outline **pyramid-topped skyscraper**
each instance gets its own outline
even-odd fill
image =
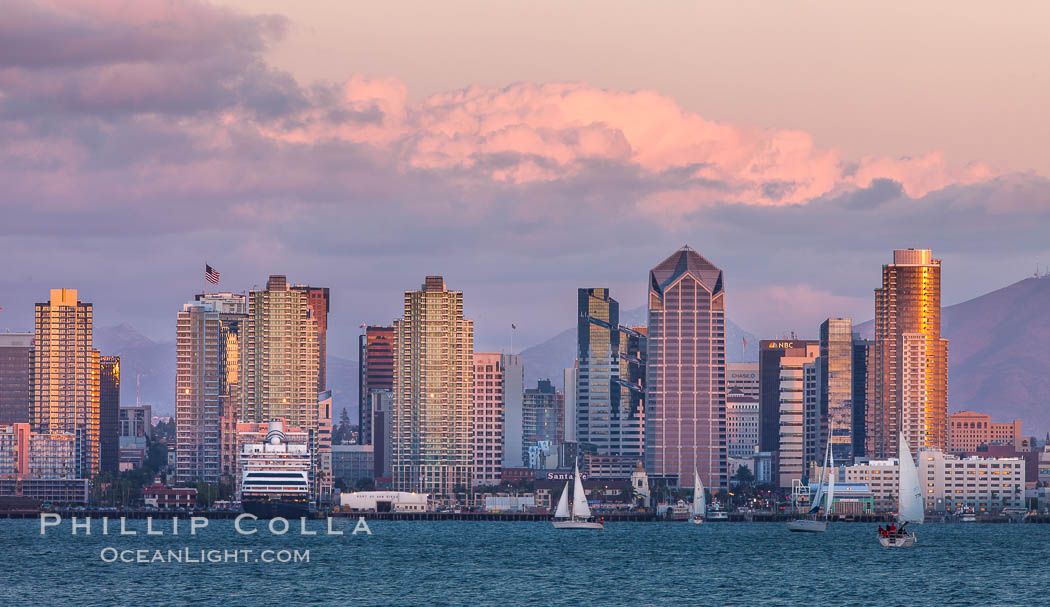
[[[725,384],[725,303],[722,271],[690,247],[684,246],[650,271],[645,418],[645,467],[650,477],[662,478],[677,486],[692,486],[694,468],[699,472],[701,480],[712,488],[727,487]]]

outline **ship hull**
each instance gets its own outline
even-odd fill
[[[303,502],[272,500],[266,501],[260,500],[258,501],[253,500],[241,502],[245,513],[251,514],[261,519],[283,518],[288,519],[296,519],[309,516],[310,512],[308,503]]]
[[[793,532],[826,532],[827,529],[827,525],[826,521],[811,520],[796,520],[787,523],[787,528]]]
[[[916,543],[917,539],[914,533],[901,536],[889,536],[891,537],[880,536],[879,539],[880,544],[884,547],[911,547]]]
[[[594,521],[555,520],[551,522],[556,529],[579,529],[600,530],[604,529],[603,523]]]

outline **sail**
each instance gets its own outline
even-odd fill
[[[569,511],[568,499],[569,491],[569,482],[566,480],[565,486],[558,503],[556,511],[554,515],[555,518],[567,518],[570,516]]]
[[[576,518],[589,518],[591,514],[577,464],[575,470],[575,477],[573,503],[573,516]]]
[[[825,476],[828,470],[828,466],[830,453],[830,449],[825,453],[825,457],[820,477],[818,478],[817,491],[809,510],[809,514],[815,514],[819,511],[824,495],[824,490]]]
[[[898,489],[899,493],[898,520],[903,523],[908,522],[922,523],[924,519],[924,506],[919,481],[918,470],[913,460],[908,446],[903,434],[901,432],[899,446],[899,478]]]
[[[827,477],[828,478],[827,485],[825,514],[825,518],[828,518],[832,513],[834,506],[835,480],[835,470],[833,456],[831,452],[831,446],[829,441],[828,450]]]
[[[696,470],[694,468],[694,483],[693,506],[693,515],[697,517],[703,517],[706,513],[706,499],[703,484]]]

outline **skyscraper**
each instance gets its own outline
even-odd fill
[[[769,350],[782,350],[782,355],[776,360],[777,364],[775,397],[778,409],[778,432],[776,449],[779,453],[778,477],[780,487],[791,487],[793,479],[801,479],[814,449],[812,443],[807,451],[807,434],[813,442],[815,434],[815,422],[812,409],[816,408],[816,372],[814,363],[819,353],[819,343],[812,340],[798,340],[791,343],[791,347],[774,347]],[[807,433],[806,397],[806,386],[807,374],[811,384],[810,404],[811,408]],[[770,394],[772,386],[762,386],[763,396]],[[766,348],[768,343],[763,341],[761,347]],[[763,378],[767,375],[764,369]]]
[[[359,444],[373,444],[373,424],[374,412],[372,408],[373,399],[370,393],[375,390],[393,391],[393,327],[375,326],[367,326],[359,338]]]
[[[319,354],[317,321],[314,316],[306,293],[289,288],[283,275],[271,275],[264,290],[251,291],[248,296],[247,345],[244,409],[241,414],[242,419],[260,424],[281,417],[287,425],[310,431],[318,428]]]
[[[216,484],[224,480],[232,483],[237,455],[236,426],[243,405],[242,366],[244,360],[246,343],[243,339],[247,317],[245,295],[230,293],[196,295],[195,301],[185,304],[177,316],[176,347],[176,479],[182,483],[206,482]]]
[[[566,442],[577,442],[576,422],[577,414],[577,370],[575,366],[564,369],[563,375],[564,381],[564,396],[565,406],[564,433]]]
[[[727,392],[735,388],[740,390],[741,394],[747,397],[758,399],[760,393],[759,362],[741,362],[739,363],[727,363],[726,382]]]
[[[305,295],[311,318],[316,322],[317,330],[318,358],[318,390],[323,391],[327,390],[326,377],[326,349],[327,317],[330,310],[330,295],[328,287],[314,287],[306,285],[296,285],[290,288]]]
[[[29,423],[30,386],[31,382],[30,367],[33,335],[29,333],[0,333],[0,424]]]
[[[853,438],[854,458],[867,456],[866,423],[866,417],[869,406],[869,401],[874,392],[874,342],[870,340],[862,340],[859,335],[855,334],[853,340],[853,363],[852,367],[853,397]]]
[[[875,290],[875,348],[874,391],[867,422],[867,456],[880,458],[891,457],[896,452],[897,432],[903,432],[914,454],[925,448],[947,450],[947,371],[948,341],[940,336],[940,301],[941,261],[933,258],[930,249],[894,250],[893,263],[882,266],[882,288]]]
[[[645,467],[650,477],[656,476],[681,486],[692,486],[694,467],[709,488],[728,487],[725,391],[725,303],[722,271],[688,247],[683,247],[651,270],[649,280],[645,417]]]
[[[619,326],[619,305],[606,288],[580,288],[578,292],[577,362],[576,409],[577,416],[576,431],[577,441],[594,446],[598,454],[640,458],[644,448],[644,408],[643,394],[645,337],[642,332]]]
[[[448,290],[441,276],[427,276],[420,289],[404,292],[404,317],[394,321],[394,415],[393,484],[395,489],[450,494],[456,488],[470,488],[474,469],[473,453],[474,345],[473,321],[463,318],[463,292]]]
[[[474,484],[490,486],[500,484],[501,478],[504,439],[503,434],[504,398],[502,358],[501,353],[474,353],[474,379],[475,377],[473,426],[474,446]]]
[[[73,434],[76,442],[76,467],[78,478],[89,478],[98,473],[100,461],[99,429],[100,417],[99,371],[100,355],[93,347],[93,304],[78,301],[76,289],[52,289],[49,302],[35,304],[35,343],[32,361],[32,390],[30,410],[30,422],[33,431],[42,434]]]
[[[853,341],[852,318],[828,318],[820,325],[820,341],[819,416],[826,421],[835,460],[839,462],[848,462],[854,457],[853,404]],[[819,453],[823,452],[819,444],[816,449]],[[825,437],[820,438],[822,445]]]
[[[522,458],[523,442],[523,415],[524,369],[521,354],[504,354],[501,358],[501,364],[503,376],[503,467],[521,467],[525,464]]]
[[[120,356],[100,356],[100,363],[100,469],[114,474],[119,473],[119,464],[120,436],[119,431],[120,395]]]

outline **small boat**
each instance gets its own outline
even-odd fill
[[[711,508],[707,513],[706,520],[711,521],[724,521],[728,520],[728,514],[719,504],[713,504]]]
[[[830,472],[834,465],[833,456],[831,450],[831,442],[829,441],[827,447],[823,467],[817,488],[817,492],[812,502],[809,513],[813,518],[801,518],[791,521],[785,524],[790,532],[827,532],[828,519],[833,509],[835,484],[834,477]],[[826,497],[826,505],[823,519],[817,518],[822,500]],[[824,489],[826,477],[827,490],[826,495]]]
[[[909,547],[914,545],[917,541],[916,535],[906,529],[907,523],[916,523],[921,524],[924,520],[925,510],[919,482],[918,471],[902,432],[899,441],[898,507],[897,526],[893,532],[880,531],[877,536],[882,547]]]
[[[706,512],[706,499],[703,484],[696,469],[694,467],[694,486],[692,510],[692,515],[689,522],[699,525],[703,523]]]
[[[959,522],[968,523],[975,523],[977,519],[976,518],[976,514],[973,508],[969,507],[962,511],[959,517]]]
[[[600,530],[605,528],[601,520],[593,520],[583,486],[577,463],[575,467],[574,474],[573,501],[570,509],[569,498],[569,482],[567,480],[559,501],[552,523],[556,529],[589,529]]]

